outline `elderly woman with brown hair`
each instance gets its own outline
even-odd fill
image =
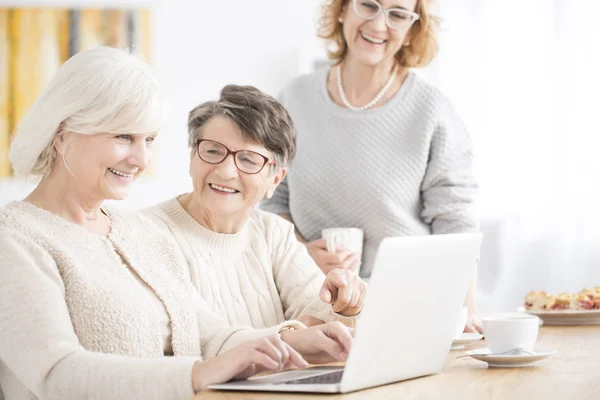
[[[250,325],[256,328],[263,328],[282,323],[287,319],[297,319],[311,325],[323,322],[338,321],[354,327],[356,317],[362,307],[368,285],[356,275],[345,269],[331,270],[326,277],[319,269],[302,244],[297,241],[292,224],[276,215],[256,208],[263,197],[270,197],[285,176],[288,165],[295,156],[295,129],[287,111],[273,98],[252,87],[230,85],[222,89],[220,100],[200,104],[189,113],[188,128],[191,153],[190,171],[194,190],[151,208],[148,212],[167,227],[179,244],[186,257],[196,288],[212,309],[232,323]]]
[[[393,236],[438,234],[475,231],[479,228],[472,208],[477,186],[472,170],[473,157],[470,138],[462,122],[446,97],[410,69],[426,66],[437,53],[436,31],[438,24],[428,0],[329,0],[324,3],[319,35],[329,42],[330,67],[297,78],[284,89],[280,99],[290,113],[298,131],[298,154],[293,166],[272,197],[263,203],[262,209],[280,214],[294,223],[300,240],[304,241],[310,254],[325,273],[334,268],[360,269],[360,276],[370,276],[379,242],[385,237]],[[364,248],[362,261],[345,248],[329,253],[320,231],[330,227],[356,227],[364,230]],[[466,330],[478,329],[474,278],[466,302],[472,316]]]

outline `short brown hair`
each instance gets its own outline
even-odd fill
[[[222,90],[218,101],[211,101],[200,104],[189,113],[188,124],[188,144],[193,153],[201,135],[201,129],[212,117],[219,116],[228,118],[240,128],[245,138],[254,143],[262,145],[268,150],[274,154],[276,166],[285,167],[293,160],[296,150],[296,131],[290,116],[285,108],[277,100],[254,87],[250,86],[227,85]]]
[[[410,46],[403,46],[395,56],[400,65],[407,68],[423,67],[430,63],[438,52],[437,30],[441,20],[430,12],[431,0],[417,0],[415,11],[420,17],[410,28],[411,36]],[[328,57],[337,64],[341,63],[347,54],[348,48],[343,35],[343,26],[339,19],[342,14],[344,6],[349,4],[351,0],[326,0],[322,7],[322,11],[319,21],[318,37],[334,43],[336,48],[327,50]]]

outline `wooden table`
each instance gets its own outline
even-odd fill
[[[455,359],[464,353],[464,349],[450,352],[443,372],[439,374],[342,395],[294,394],[255,392],[238,392],[208,391],[195,396],[193,400],[281,399],[322,399],[326,398],[383,400],[388,399],[517,399],[537,400],[560,399],[562,400],[600,399],[600,326],[581,326],[577,327],[541,327],[537,347],[557,350],[556,354],[529,367],[521,368],[488,368],[486,363],[469,358]],[[471,349],[486,347],[485,342],[481,341],[466,348]]]

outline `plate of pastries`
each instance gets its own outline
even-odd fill
[[[545,325],[593,325],[600,324],[600,285],[592,289],[585,287],[582,291],[575,293],[566,293],[554,294],[543,291],[531,291],[526,295],[524,304],[525,312],[535,315],[542,319]]]

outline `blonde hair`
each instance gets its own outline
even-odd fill
[[[420,17],[410,28],[410,46],[403,46],[395,56],[400,66],[408,68],[423,67],[430,63],[438,52],[437,30],[441,19],[432,14],[430,0],[417,0],[415,11]],[[342,14],[344,6],[348,5],[352,0],[326,0],[322,7],[322,11],[319,20],[318,36],[334,45],[334,48],[328,48],[327,52],[328,56],[336,65],[342,62],[347,54],[348,48],[343,33],[343,25],[339,20]]]
[[[16,175],[44,175],[49,172],[57,156],[53,140],[65,131],[80,134],[115,133],[155,133],[162,125],[165,118],[166,108],[159,93],[158,86],[147,64],[141,59],[126,50],[107,47],[101,47],[80,52],[72,57],[60,67],[47,87],[18,124],[9,152],[9,157]]]

